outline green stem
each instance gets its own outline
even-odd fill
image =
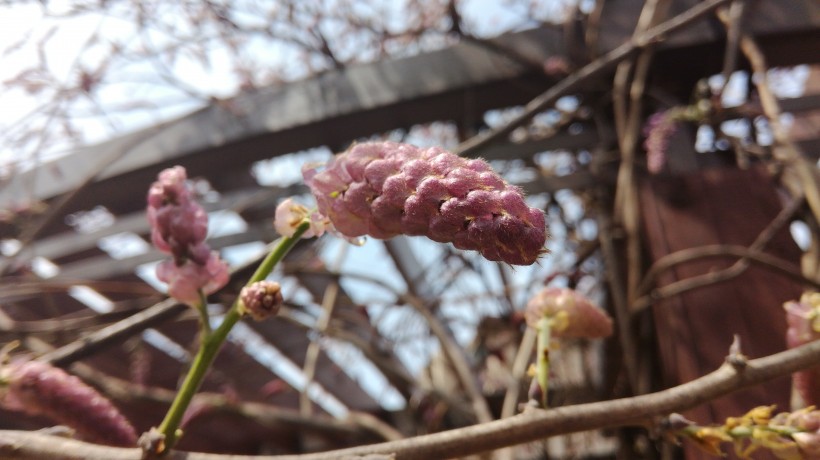
[[[541,405],[543,409],[548,407],[549,359],[549,351],[551,336],[552,320],[548,317],[542,317],[538,322],[537,327],[538,331],[536,351],[537,355],[536,368],[536,378],[541,390]]]
[[[228,311],[219,327],[208,334],[204,325],[200,347],[182,384],[174,400],[158,430],[164,437],[164,442],[157,453],[166,453],[174,446],[181,434],[179,427],[186,410],[200,386],[209,368],[232,328],[241,318],[238,307],[240,301],[236,300]],[[266,278],[298,241],[301,236],[309,227],[309,221],[304,221],[297,228],[293,236],[281,238],[259,266],[248,282],[248,285]]]
[[[201,333],[203,337],[208,337],[211,333],[211,329],[210,320],[208,312],[208,305],[207,298],[202,290],[200,288],[199,293],[200,301],[196,308],[199,314],[200,318],[201,329]]]

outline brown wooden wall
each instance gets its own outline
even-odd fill
[[[652,308],[657,333],[661,371],[665,386],[670,387],[692,380],[718,368],[726,358],[734,333],[740,336],[743,353],[752,358],[765,356],[785,349],[785,319],[781,303],[799,297],[802,288],[797,282],[754,264],[739,277],[686,292],[673,298],[655,302]],[[740,170],[736,168],[722,167],[706,169],[684,176],[647,178],[642,185],[641,196],[647,247],[652,262],[667,254],[704,245],[731,244],[749,246],[782,209],[772,178],[762,169]],[[770,383],[735,393],[689,411],[685,415],[698,423],[723,421],[726,417],[741,415],[755,406],[777,404],[779,409],[788,410],[790,397],[790,379],[782,378]],[[729,267],[737,258],[709,258],[683,263],[659,276],[658,286]],[[768,253],[789,261],[799,268],[800,251],[790,236],[787,224],[764,250]],[[689,445],[686,454],[687,459],[708,458]]]

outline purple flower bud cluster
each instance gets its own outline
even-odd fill
[[[791,435],[797,446],[803,459],[815,459],[820,458],[820,411],[811,407],[785,415],[785,422],[780,423],[784,425],[798,428],[802,431]],[[782,415],[778,413],[778,418]],[[774,421],[781,422],[779,419]]]
[[[186,171],[181,165],[162,171],[149,190],[147,200],[147,213],[152,233],[152,241],[158,249],[172,255],[173,259],[162,262],[157,268],[157,277],[169,285],[169,294],[176,299],[190,305],[200,304],[200,292],[206,295],[213,293],[225,285],[229,279],[228,266],[205,242],[208,225],[208,218],[203,208],[194,199],[186,183]]]
[[[459,249],[479,251],[486,259],[518,265],[531,265],[543,253],[547,232],[544,213],[540,210],[528,207],[520,190],[508,184],[483,160],[463,158],[437,147],[425,148],[390,142],[370,142],[355,145],[330,160],[321,171],[314,167],[303,170],[306,182],[317,199],[319,212],[328,217],[338,232],[347,237],[371,236],[383,240],[398,235],[423,235],[437,242],[449,242]]]
[[[644,131],[645,139],[644,146],[647,156],[647,168],[650,173],[657,174],[661,172],[666,164],[667,158],[667,151],[670,139],[678,129],[676,121],[671,110],[668,111],[656,112],[649,117],[644,127]]]
[[[548,287],[543,289],[529,300],[525,312],[526,323],[531,327],[536,328],[540,319],[544,317],[561,317],[553,331],[554,337],[581,338],[600,338],[610,336],[613,332],[611,318],[600,308],[594,305],[590,299],[574,290],[567,288]]]
[[[786,340],[789,348],[794,348],[816,340],[820,340],[820,293],[807,293],[802,295],[800,301],[792,301],[784,303],[784,308],[786,312],[787,327]],[[820,406],[820,367],[816,367],[796,372],[793,376],[794,388],[803,400],[804,404],[808,406]]]
[[[76,377],[46,363],[35,361],[14,361],[2,369],[2,381],[6,384],[3,390],[2,406],[8,409],[26,412],[31,415],[45,416],[58,423],[71,427],[82,439],[92,442],[116,446],[128,447],[136,445],[137,438],[136,431],[110,401]]]

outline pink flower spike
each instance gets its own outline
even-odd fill
[[[151,229],[151,237],[154,244],[159,250],[172,254],[174,259],[162,262],[157,267],[156,273],[158,278],[169,285],[168,290],[170,295],[181,302],[194,306],[200,305],[202,295],[209,295],[227,284],[229,277],[228,265],[205,243],[208,227],[208,217],[204,209],[192,198],[186,182],[187,178],[185,169],[181,165],[162,171],[149,190],[147,213]]]
[[[47,363],[35,361],[14,361],[0,369],[0,379],[7,384],[1,393],[0,406],[9,409],[47,417],[56,422],[71,427],[83,440],[115,446],[130,447],[136,445],[137,438],[135,430],[132,426],[110,401],[78,378]]]
[[[339,233],[352,238],[368,235],[383,240],[398,235],[423,235],[437,242],[452,243],[459,249],[478,250],[486,259],[518,265],[532,265],[544,252],[547,230],[543,211],[525,206],[521,190],[508,184],[483,160],[465,159],[437,147],[424,149],[410,145],[390,142],[370,142],[355,145],[330,160],[322,170],[315,166],[303,168],[304,179],[317,200],[319,213],[326,216]]]
[[[596,306],[585,296],[572,289],[551,287],[545,288],[538,293],[528,302],[525,314],[527,324],[535,329],[540,319],[544,317],[555,317],[559,319],[558,326],[553,331],[554,337],[579,338],[600,338],[610,336],[613,332],[611,318],[600,308]]]

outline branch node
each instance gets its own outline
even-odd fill
[[[165,435],[160,432],[156,427],[152,427],[150,430],[142,434],[137,441],[137,445],[141,448],[143,452],[141,460],[148,460],[157,458],[159,453],[162,453],[165,449]]]
[[[650,431],[650,435],[652,439],[665,441],[675,445],[679,445],[679,441],[675,433],[695,424],[695,423],[678,413],[672,413],[664,417],[659,417],[654,420],[654,427]]]
[[[737,371],[742,371],[748,366],[748,357],[743,354],[741,350],[741,343],[739,335],[735,334],[729,349],[729,353],[725,361]]]

